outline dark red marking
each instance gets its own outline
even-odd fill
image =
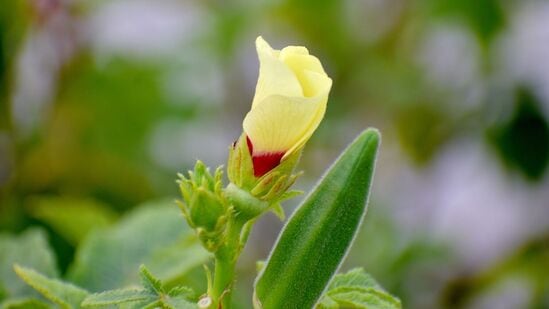
[[[253,154],[253,145],[250,139],[247,136],[247,143],[252,159],[254,170],[254,177],[261,177],[274,168],[279,165],[281,160],[285,153],[281,152],[257,154]]]

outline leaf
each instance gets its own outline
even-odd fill
[[[542,106],[543,102],[538,99],[530,89],[525,88],[521,88],[517,90],[516,96],[515,109],[510,119],[489,130],[488,135],[493,145],[505,164],[510,168],[520,171],[528,180],[535,181],[542,181],[549,166],[549,122],[543,114]]]
[[[158,279],[153,276],[147,268],[143,265],[141,265],[140,268],[141,281],[143,286],[145,290],[154,295],[159,294],[163,292],[161,280]]]
[[[11,298],[38,296],[36,292],[19,279],[13,269],[13,265],[17,263],[31,267],[47,276],[56,277],[58,273],[54,256],[46,238],[46,234],[40,229],[33,228],[28,230],[17,236],[6,234],[0,234],[0,295],[0,300]]]
[[[117,215],[104,205],[92,200],[80,199],[61,197],[41,197],[34,199],[33,207],[31,212],[34,217],[46,223],[69,242],[74,245],[78,244],[90,231],[96,228],[106,227],[112,223]]]
[[[117,305],[122,303],[133,302],[140,302],[149,303],[157,300],[157,295],[150,292],[144,289],[135,289],[130,288],[126,289],[111,290],[99,293],[95,293],[90,295],[86,297],[82,303],[82,306],[87,307],[104,306],[113,305]]]
[[[144,265],[140,265],[140,271],[143,289],[123,289],[107,291],[90,295],[84,301],[82,305],[86,307],[90,307],[118,305],[133,302],[130,308],[157,308],[157,307],[178,309],[181,308],[196,308],[196,305],[186,299],[194,293],[189,287],[178,286],[171,289],[169,293],[164,290],[162,281],[154,276]]]
[[[365,308],[388,309],[398,309],[402,307],[400,301],[385,291],[375,280],[361,268],[356,268],[344,274],[339,274],[335,276],[330,284],[328,289],[318,305],[318,308],[326,309],[331,308]]]
[[[194,268],[201,265],[210,258],[211,254],[203,248],[201,244],[192,236],[186,239],[182,239],[170,246],[156,250],[149,257],[146,264],[148,268],[153,269],[156,275],[168,284],[179,280],[181,276],[187,273]]]
[[[285,226],[270,255],[265,267],[256,280],[254,297],[255,307],[272,308],[312,308],[317,302],[348,250],[364,216],[380,138],[377,129],[368,129],[358,136],[336,161],[302,204],[294,213]]]
[[[52,308],[50,305],[42,301],[36,299],[30,298],[26,298],[24,299],[13,299],[0,304],[0,308],[5,309],[48,309]]]
[[[494,0],[447,0],[445,1],[431,0],[431,2],[434,7],[435,12],[446,18],[456,16],[464,20],[483,42],[489,43],[505,25],[505,13],[501,5],[500,1]]]
[[[206,251],[200,247],[192,230],[187,226],[178,209],[172,201],[148,203],[136,209],[123,218],[118,224],[103,230],[97,230],[93,232],[85,239],[77,250],[75,262],[69,270],[68,277],[74,282],[92,291],[97,292],[138,284],[139,278],[137,270],[141,264],[147,264],[153,273],[158,274],[160,279],[174,280],[183,276],[194,267],[204,263],[210,256]]]
[[[88,292],[76,286],[56,279],[51,279],[29,268],[22,267],[15,264],[14,269],[18,276],[29,285],[38,291],[45,297],[63,308],[79,308],[82,301],[88,294]]]
[[[380,285],[376,281],[373,277],[368,274],[361,268],[355,268],[344,274],[339,274],[335,276],[330,284],[328,289],[331,290],[341,287],[356,286],[367,288],[382,289]]]
[[[198,308],[197,304],[189,302],[187,299],[181,296],[177,296],[179,297],[167,297],[162,299],[161,302],[163,306],[164,304],[164,308],[169,309],[196,309]]]
[[[352,308],[375,309],[398,309],[402,308],[400,301],[387,294],[374,289],[358,289],[354,290],[334,292],[333,295],[328,297],[338,304],[338,308]],[[321,304],[318,308],[331,308],[329,307],[325,307]]]
[[[168,292],[168,296],[174,297],[181,296],[186,298],[187,299],[191,299],[196,297],[195,293],[193,289],[185,286],[177,286],[173,288]]]

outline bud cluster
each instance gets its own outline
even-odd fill
[[[178,202],[181,209],[189,225],[196,231],[199,238],[210,252],[214,252],[223,242],[224,231],[228,220],[232,210],[224,196],[222,179],[223,173],[221,167],[217,168],[213,176],[201,160],[197,162],[193,171],[189,171],[189,177],[180,174],[178,182],[184,200]]]

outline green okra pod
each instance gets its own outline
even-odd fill
[[[367,129],[355,139],[335,162],[313,190],[288,221],[278,239],[263,270],[255,281],[254,304],[256,308],[272,309],[283,308],[312,308],[317,302],[348,251],[367,209],[367,203],[380,136],[376,129]]]

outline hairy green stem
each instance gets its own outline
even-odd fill
[[[242,230],[246,222],[240,218],[237,216],[230,221],[228,226],[226,242],[215,254],[215,267],[214,280],[211,295],[213,299],[213,308],[221,308],[225,309],[230,308],[231,295],[235,278],[235,269],[236,263],[244,245],[244,243],[241,239]]]

